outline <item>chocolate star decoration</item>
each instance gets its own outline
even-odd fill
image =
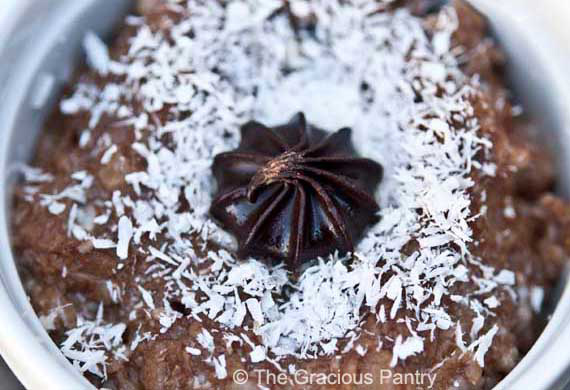
[[[236,150],[216,155],[213,165],[213,173],[218,185],[218,191],[211,205],[210,213],[224,228],[236,237],[239,245],[238,256],[285,262],[290,270],[297,271],[301,264],[318,257],[323,257],[337,250],[342,254],[351,252],[367,226],[377,221],[378,206],[373,195],[383,176],[383,167],[371,159],[359,158],[351,142],[351,129],[344,128],[334,133],[329,133],[307,124],[304,115],[299,113],[288,124],[270,128],[253,120],[241,127],[241,142]]]

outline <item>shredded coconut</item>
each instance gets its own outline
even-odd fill
[[[504,270],[497,272],[469,253],[473,238],[469,222],[477,217],[470,212],[473,169],[493,176],[493,165],[474,156],[487,156],[492,143],[481,135],[470,99],[478,94],[478,78],[469,79],[462,73],[449,41],[458,24],[453,8],[447,7],[439,14],[433,35],[427,36],[421,20],[402,8],[391,13],[377,12],[377,1],[316,0],[311,2],[295,2],[292,11],[300,17],[313,15],[318,22],[313,32],[299,31],[299,41],[286,16],[278,13],[281,1],[232,0],[225,8],[215,2],[181,1],[186,16],[166,30],[152,31],[141,18],[128,19],[137,29],[126,55],[112,60],[99,38],[89,33],[84,42],[90,64],[97,72],[122,77],[125,81],[100,88],[91,83],[79,83],[74,94],[60,103],[63,114],[87,112],[91,119],[80,140],[83,148],[93,141],[89,135],[105,112],[132,127],[137,140],[131,147],[146,163],[146,171],[130,172],[125,178],[138,198],[133,199],[117,191],[107,202],[107,214],[95,217],[95,223],[117,232],[118,241],[76,233],[72,207],[68,224],[75,237],[91,240],[96,248],[115,248],[118,259],[129,258],[129,247],[147,255],[153,266],[149,278],[159,275],[166,280],[165,297],[178,297],[195,319],[205,315],[230,330],[240,328],[250,315],[262,344],[252,347],[251,362],[291,355],[306,358],[339,353],[337,341],[349,337],[341,353],[354,348],[364,312],[376,313],[380,322],[404,320],[411,334],[397,336],[394,343],[379,342],[379,349],[392,344],[392,365],[422,352],[425,340],[437,329],[450,329],[456,324],[458,343],[466,337],[477,337],[485,318],[500,302],[479,297],[502,285],[514,285],[514,273]],[[376,196],[381,206],[380,221],[371,228],[350,258],[321,259],[304,271],[297,282],[292,283],[283,267],[269,267],[255,260],[239,261],[233,253],[234,241],[207,216],[215,185],[210,170],[214,155],[237,146],[240,125],[253,118],[271,124],[282,123],[299,110],[305,112],[310,122],[331,131],[346,126],[353,127],[355,144],[361,154],[383,164],[386,176]],[[101,375],[104,355],[70,349],[81,334],[97,334],[97,342],[113,347],[118,329],[99,331],[101,325],[83,322],[63,346],[67,356],[82,363],[81,369]],[[204,328],[197,341],[208,354],[189,346],[187,352],[211,360],[219,380],[227,376],[224,355],[213,357],[214,339]],[[443,297],[476,312],[471,332],[465,336],[447,310]],[[59,195],[44,195],[44,202],[55,214],[65,211],[56,201],[67,197],[76,205],[84,203],[85,184],[66,189]],[[179,318],[165,303],[153,301],[153,292],[140,286],[141,299],[151,310],[157,305],[165,306],[161,333]],[[494,327],[470,345],[480,366],[498,328]],[[452,295],[453,286],[465,283],[476,284],[477,291],[465,298]],[[205,254],[195,246],[196,238],[203,243],[214,242],[223,249]],[[143,236],[168,238],[160,250],[142,242]],[[109,144],[100,161],[105,165],[118,150]],[[122,101],[141,102],[145,112],[132,112]],[[156,114],[166,108],[170,114],[162,123]],[[26,173],[38,180],[49,179],[29,169]],[[415,240],[418,248],[405,253],[404,247]],[[196,265],[208,266],[208,272],[193,272]],[[180,212],[181,197],[192,207]],[[162,140],[166,134],[172,141],[167,145]],[[201,294],[206,298],[196,302],[195,294]],[[478,268],[483,277],[469,271]],[[117,224],[110,214],[120,217]]]
[[[84,47],[87,57],[88,63],[96,70],[100,73],[104,75],[108,74],[109,66],[109,55],[108,50],[106,46],[96,34],[92,32],[88,32],[85,37],[83,43]]]
[[[122,336],[126,329],[125,324],[102,324],[102,306],[101,304],[97,318],[94,322],[78,317],[77,327],[66,332],[67,339],[61,345],[61,349],[64,355],[73,361],[75,366],[82,372],[88,372],[106,378],[106,368],[107,354],[112,353],[115,358],[127,360],[124,355],[126,347],[122,344]]]

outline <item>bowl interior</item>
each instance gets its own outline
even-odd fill
[[[9,215],[12,185],[17,178],[16,169],[18,165],[29,160],[38,133],[47,114],[52,110],[62,86],[71,76],[81,57],[82,39],[89,30],[105,38],[109,37],[114,28],[126,13],[132,2],[128,0],[115,0],[102,3],[96,0],[45,0],[39,1],[19,0],[12,3],[5,11],[11,19],[13,28],[0,38],[1,61],[0,66],[0,130],[3,135],[0,141],[0,182],[2,207],[0,207],[0,247],[5,249],[0,255],[0,307],[3,312],[0,329],[0,352],[8,364],[26,387],[32,389],[75,390],[83,388],[93,388],[70,364],[51,340],[33,310],[21,285],[10,250],[9,237]]]
[[[118,21],[126,13],[131,2],[127,0],[107,1],[103,7],[97,0],[44,0],[40,1],[23,1],[12,10],[16,19],[8,40],[0,36],[0,99],[3,103],[0,107],[0,130],[4,136],[0,141],[0,176],[2,203],[0,210],[0,247],[5,248],[0,254],[0,307],[3,313],[0,323],[0,352],[27,388],[60,390],[65,389],[92,388],[85,379],[74,370],[50,339],[30,305],[20,282],[9,247],[8,223],[11,198],[10,188],[16,178],[14,167],[28,160],[33,150],[35,139],[47,114],[51,111],[63,84],[72,74],[80,56],[82,39],[87,31],[93,31],[103,37],[109,37]],[[534,118],[542,132],[541,136],[556,154],[560,174],[559,191],[568,198],[570,191],[570,175],[561,175],[570,164],[570,120],[568,116],[570,99],[562,86],[570,86],[567,76],[555,68],[550,60],[556,48],[536,41],[543,36],[540,26],[534,26],[518,21],[511,12],[506,12],[493,0],[473,0],[474,4],[490,17],[495,32],[509,56],[509,70],[516,93]],[[555,313],[546,330],[530,352],[497,388],[552,388],[570,359],[570,352],[559,349],[557,363],[545,358],[562,339],[570,342],[570,331],[567,325],[570,321],[570,289],[567,288]]]
[[[570,94],[567,90],[570,86],[570,78],[566,73],[570,60],[566,43],[568,39],[552,26],[568,25],[563,23],[567,14],[553,2],[549,3],[551,10],[545,13],[550,18],[540,18],[530,2],[511,3],[492,0],[468,0],[490,20],[494,34],[507,54],[509,80],[514,93],[537,126],[539,139],[551,150],[555,157],[557,176],[557,194],[566,199],[570,198],[570,175],[566,172],[570,162]],[[555,310],[546,327],[531,349],[510,373],[496,386],[495,390],[505,390],[522,388],[533,389],[562,389],[567,385],[570,362],[570,350],[565,346],[570,345],[570,284],[565,273],[560,284],[561,294]]]

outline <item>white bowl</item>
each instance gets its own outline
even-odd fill
[[[10,248],[8,232],[9,210],[11,201],[10,186],[14,179],[10,167],[19,162],[27,160],[34,146],[34,140],[46,116],[57,97],[59,88],[73,71],[85,31],[91,30],[103,35],[109,32],[126,11],[130,0],[4,0],[0,18],[0,151],[0,169],[1,201],[4,206],[0,208],[0,341],[0,353],[27,389],[35,390],[73,390],[94,388],[67,361],[45,331],[29,303],[17,274]],[[564,36],[570,16],[570,6],[561,1],[546,1],[536,10],[537,3],[526,0],[499,1],[495,0],[471,0],[491,21],[497,36],[510,56],[510,72],[519,95],[547,132],[545,138],[556,153],[561,174],[560,193],[568,197],[570,193],[570,175],[562,168],[570,166],[570,76],[565,71],[570,63],[567,49],[564,45],[570,34]],[[563,387],[570,362],[570,286],[567,286],[554,315],[543,333],[532,349],[496,389],[554,389]]]

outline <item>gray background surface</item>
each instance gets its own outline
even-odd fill
[[[0,357],[0,390],[22,390],[24,389],[13,375],[9,369]]]

